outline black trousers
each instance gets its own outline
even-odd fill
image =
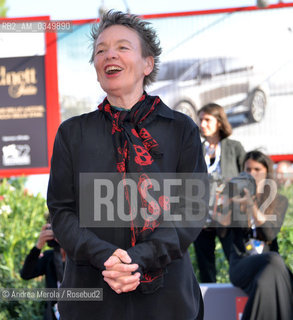
[[[230,262],[230,279],[233,285],[237,286],[243,289],[249,297],[241,320],[293,320],[293,294],[292,275],[286,266],[283,260],[277,252],[270,252],[262,254],[243,257],[238,257],[232,253]]]
[[[209,227],[202,230],[200,234],[194,243],[195,250],[200,276],[200,283],[209,283],[216,282],[216,274],[215,247],[215,242],[217,235],[220,241],[221,242],[226,259],[229,261],[230,251],[232,238],[231,237],[231,229],[225,229],[225,235],[219,236],[219,232],[221,230],[213,227]]]

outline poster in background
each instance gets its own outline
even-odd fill
[[[44,25],[44,21],[48,21],[50,17],[43,17],[17,18],[0,19],[1,26],[0,39],[1,48],[0,53],[0,177],[6,177],[37,174],[49,174],[51,156],[56,132],[60,123],[58,89],[57,66],[57,37],[56,32],[48,32],[42,28],[36,28],[36,26]],[[22,32],[12,30],[5,32],[8,26],[13,26],[16,30],[21,28]]]
[[[44,167],[48,166],[47,143],[47,128],[46,105],[45,82],[44,56],[31,56],[27,57],[0,58],[0,148],[1,152],[0,169],[19,168],[31,168]]]

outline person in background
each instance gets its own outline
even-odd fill
[[[62,280],[65,260],[65,252],[59,245],[55,239],[53,232],[51,228],[51,224],[47,223],[42,228],[38,239],[36,245],[32,248],[30,252],[26,257],[22,268],[20,272],[21,277],[25,280],[29,280],[44,275],[45,279],[46,288],[58,288]],[[47,301],[44,313],[43,320],[54,320],[59,318],[56,302],[51,301]],[[52,249],[41,252],[43,248],[47,243]]]
[[[229,271],[231,283],[245,291],[248,296],[248,299],[242,316],[242,320],[279,320],[293,320],[293,294],[292,273],[286,266],[278,251],[277,236],[283,223],[288,204],[287,198],[277,193],[277,187],[273,177],[272,162],[269,157],[259,151],[255,150],[247,153],[244,162],[244,171],[248,173],[255,179],[256,189],[256,194],[252,195],[246,187],[243,198],[239,195],[232,198],[232,203],[238,205],[240,214],[235,217],[234,210],[229,211],[232,216],[232,247],[230,257],[230,269]]]
[[[164,195],[156,194],[153,202],[145,203],[139,199],[139,208],[134,212],[140,212],[141,208],[150,215],[156,214],[158,218],[154,220],[141,219],[142,224],[137,224],[137,219],[131,219],[125,227],[102,228],[99,224],[93,225],[92,221],[86,226],[80,227],[80,220],[89,210],[82,210],[79,205],[86,195],[80,198],[83,187],[79,185],[80,173],[106,173],[110,177],[113,172],[125,183],[124,177],[128,174],[138,175],[141,183],[148,181],[149,174],[156,172],[161,178],[165,173],[186,173],[194,175],[202,173],[202,192],[207,186],[206,167],[203,155],[198,127],[188,116],[172,110],[162,102],[159,97],[148,95],[144,88],[155,80],[161,50],[156,33],[149,23],[134,15],[110,10],[104,14],[99,25],[92,28],[93,50],[92,58],[100,85],[108,95],[95,111],[66,120],[59,128],[55,139],[48,190],[47,202],[51,218],[54,234],[67,253],[66,266],[62,288],[101,288],[103,292],[103,301],[59,301],[58,307],[62,320],[84,319],[91,320],[128,320],[133,319],[152,320],[198,320],[203,319],[203,303],[200,289],[195,277],[188,251],[189,246],[197,238],[205,219],[208,191],[200,200],[205,209],[202,216],[198,217],[200,213],[199,206],[193,206],[193,214],[199,218],[195,221],[190,221],[187,227],[177,223],[164,221],[164,213],[168,208],[168,201]],[[132,218],[132,207],[129,201],[127,188],[124,189],[122,202],[127,204],[127,216]],[[185,207],[179,207],[179,212],[186,213]],[[143,189],[140,184],[136,187],[143,193]],[[154,191],[150,185],[149,193]]]
[[[224,227],[216,221],[213,216],[214,206],[218,187],[225,183],[231,178],[238,175],[242,169],[243,160],[245,155],[245,150],[240,142],[228,138],[232,133],[232,129],[223,108],[219,104],[211,103],[202,107],[198,112],[200,131],[203,138],[203,149],[210,179],[210,216],[206,227],[201,232],[198,238],[194,243],[201,282],[206,283],[216,282],[215,240],[218,235],[228,262],[229,260],[230,249],[231,243],[231,233],[229,228]]]
[[[276,181],[278,185],[278,187],[282,187],[286,188],[293,184],[293,167],[291,162],[283,160],[283,161],[278,162],[276,165],[275,171]]]

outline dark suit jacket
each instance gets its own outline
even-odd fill
[[[221,175],[226,179],[230,179],[238,175],[243,169],[243,164],[244,158],[246,153],[241,143],[238,141],[227,138],[226,138],[222,140],[221,141],[221,154],[220,159]],[[203,145],[203,152],[205,153],[204,143]]]
[[[241,143],[238,141],[226,138],[222,140],[221,141],[221,160],[220,164],[222,173],[222,176],[229,179],[238,175],[243,169],[243,161],[246,153]]]
[[[241,143],[238,141],[227,138],[221,140],[221,154],[220,159],[221,175],[226,181],[238,175],[243,169],[244,159],[246,153]],[[227,236],[228,229],[221,226],[216,223],[216,225],[221,227],[217,230],[217,234],[221,237]],[[205,152],[204,143],[203,145],[203,152]]]

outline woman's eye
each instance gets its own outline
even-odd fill
[[[104,50],[100,49],[96,51],[96,55],[100,54],[104,52]]]
[[[119,48],[122,50],[128,50],[128,47],[122,46]]]

